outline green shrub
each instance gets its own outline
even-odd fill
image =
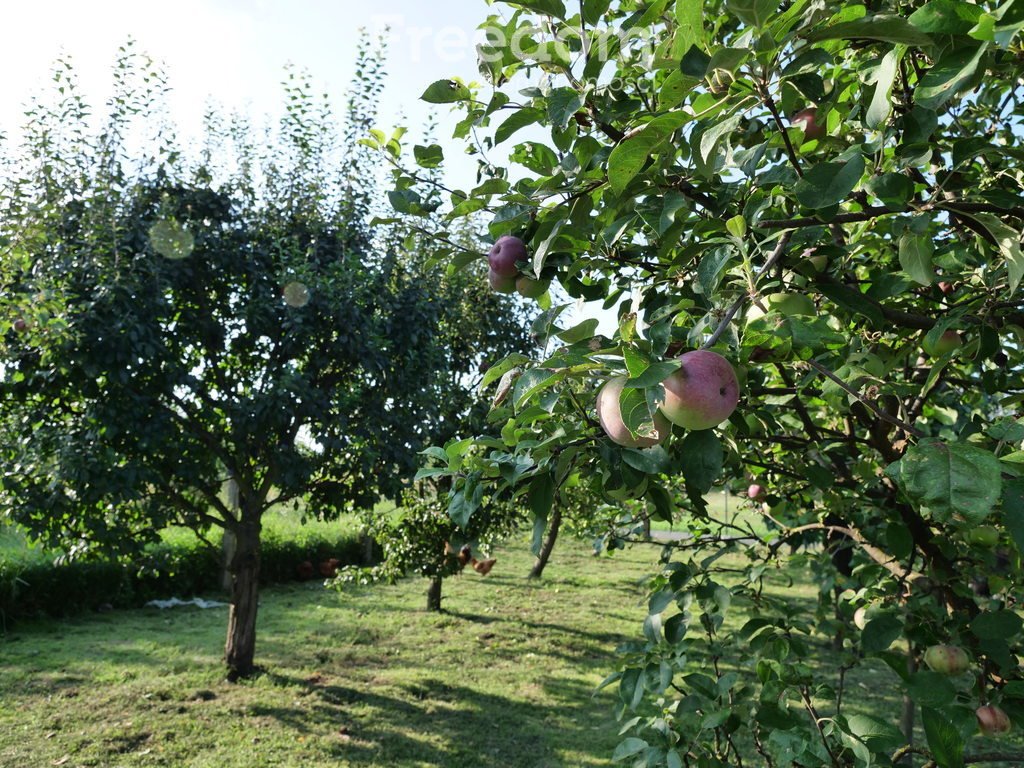
[[[192,535],[182,535],[172,531],[158,544],[147,549],[143,556],[129,560],[110,560],[57,562],[37,557],[20,557],[16,553],[0,557],[0,617],[5,621],[18,617],[43,615],[60,616],[108,605],[115,607],[139,606],[150,600],[175,596],[184,597],[221,590],[220,551]],[[364,549],[357,528],[313,524],[309,530],[270,526],[263,536],[261,581],[265,584],[297,580],[299,564],[308,560],[314,565],[334,557],[344,566],[363,563]]]

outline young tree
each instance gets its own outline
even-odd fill
[[[188,525],[201,534],[218,527],[234,539],[228,568],[233,582],[225,658],[232,678],[253,672],[262,515],[273,505],[303,500],[312,513],[326,518],[397,495],[411,479],[424,440],[447,429],[446,419],[472,406],[453,383],[478,367],[480,358],[518,348],[500,329],[511,325],[506,304],[487,302],[484,308],[451,301],[450,282],[419,255],[366,223],[377,205],[375,156],[353,138],[372,117],[382,75],[378,59],[363,45],[341,144],[326,101],[315,96],[308,78],[290,74],[285,85],[286,112],[278,128],[260,136],[241,121],[211,117],[202,157],[192,162],[167,127],[157,123],[156,144],[139,133],[157,120],[164,86],[161,74],[128,48],[118,63],[109,117],[95,133],[68,70],[59,71],[60,100],[52,109],[36,106],[25,144],[9,167],[17,172],[2,197],[5,305],[9,313],[0,393],[0,412],[8,430],[0,504],[7,515],[53,546],[64,546],[72,556],[142,547],[167,524]],[[476,349],[450,348],[463,337],[452,330],[472,325]],[[238,507],[226,504],[220,493],[227,480],[238,490]]]
[[[502,393],[492,414],[502,438],[453,445],[450,510],[460,520],[489,499],[523,495],[541,510],[563,482],[578,473],[606,496],[643,498],[657,514],[681,520],[701,537],[680,543],[655,578],[642,640],[629,646],[617,680],[622,715],[635,716],[615,757],[634,766],[889,765],[919,753],[943,767],[982,760],[972,737],[1024,721],[1023,624],[1015,609],[1024,539],[1024,483],[1019,472],[1024,426],[1014,415],[1024,387],[1019,283],[1024,278],[1021,43],[1024,5],[948,0],[858,3],[759,0],[520,0],[482,25],[489,40],[479,48],[483,86],[455,78],[430,85],[423,98],[464,110],[456,137],[479,139],[492,162],[506,146],[510,167],[488,166],[477,188],[450,197],[452,219],[468,208],[490,212],[492,236],[517,235],[530,247],[518,270],[560,283],[570,296],[617,306],[619,326],[613,339],[594,335],[595,325],[558,326],[563,307],[553,306],[538,322],[543,338],[560,337],[564,345],[542,359],[512,358],[488,371]],[[815,560],[822,608],[810,612],[765,590],[797,544],[809,535],[825,545],[798,558]],[[891,687],[905,698],[902,715],[852,712],[843,686],[862,666],[891,668]],[[757,524],[712,520],[702,497],[721,476],[764,488]],[[812,667],[812,650],[822,638],[844,638],[841,655]],[[423,185],[415,173],[398,171],[395,185],[410,195]],[[598,401],[598,388],[616,375],[626,379],[616,396]],[[724,621],[739,604],[750,619],[738,629]],[[918,712],[927,744],[912,743]]]

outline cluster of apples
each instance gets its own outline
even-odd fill
[[[625,376],[613,377],[602,386],[597,398],[597,412],[601,426],[612,441],[621,446],[632,448],[647,448],[663,442],[669,436],[672,423],[691,430],[703,430],[713,428],[728,418],[737,407],[739,396],[739,386],[734,369],[724,357],[709,350],[694,350],[679,357],[680,367],[663,381],[664,398],[654,418],[655,434],[650,436],[634,436],[625,425],[620,409],[620,395],[627,381]]]
[[[551,281],[536,279],[522,273],[517,265],[518,262],[529,262],[528,250],[523,240],[514,236],[503,236],[496,241],[488,254],[488,277],[491,288],[498,293],[509,294],[516,292],[526,298],[538,298],[548,290]]]
[[[930,646],[924,654],[924,662],[929,669],[940,674],[952,676],[962,674],[970,669],[970,661],[965,651],[959,646],[943,644]],[[986,735],[1002,735],[1008,733],[1011,729],[1011,722],[1005,711],[996,705],[984,704],[976,709],[975,713],[980,731]]]

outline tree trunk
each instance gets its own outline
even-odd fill
[[[249,676],[255,671],[254,661],[259,585],[260,559],[260,523],[256,522],[244,522],[235,529],[235,552],[229,566],[232,581],[231,590],[231,601],[225,651],[225,658],[228,669],[228,679],[232,681]]]
[[[442,609],[442,591],[443,577],[440,575],[436,575],[431,578],[427,593],[427,611],[440,612]]]
[[[643,529],[643,536],[645,540],[651,540],[651,520],[649,516],[644,516],[642,523]]]
[[[561,508],[557,505],[553,511],[549,523],[549,529],[537,558],[529,574],[529,578],[540,578],[548,562],[558,537],[561,520]]]

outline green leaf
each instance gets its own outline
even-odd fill
[[[725,137],[735,131],[742,116],[738,114],[727,118],[705,130],[700,136],[697,157],[701,160],[700,165],[705,169],[705,175],[710,175],[713,170],[713,159],[719,144]]]
[[[659,147],[679,128],[690,118],[682,112],[674,112],[656,118],[642,127],[635,133],[627,137],[613,149],[608,162],[608,176],[610,184],[615,191],[621,193],[635,177]]]
[[[507,372],[530,361],[530,358],[520,353],[512,353],[506,357],[500,362],[492,366],[487,370],[482,378],[480,387],[484,388],[493,382],[498,380]]]
[[[958,94],[963,87],[972,79],[987,48],[988,43],[982,43],[976,47],[956,49],[944,55],[925,75],[915,90],[915,104],[930,109],[936,109]]]
[[[881,310],[874,304],[868,302],[860,291],[845,285],[838,284],[823,285],[819,287],[820,292],[838,306],[848,312],[861,315],[867,319],[871,325],[877,328],[885,327],[885,318]]]
[[[956,690],[948,677],[929,670],[924,670],[913,673],[906,682],[907,693],[915,702],[923,706],[946,707],[953,703],[956,697]]]
[[[871,716],[855,714],[846,718],[846,724],[849,732],[873,749],[894,750],[904,743],[905,739],[899,729],[894,725]]]
[[[978,5],[957,0],[931,0],[911,14],[908,21],[923,32],[931,34],[950,35],[967,35],[985,13]]]
[[[483,496],[484,487],[480,483],[480,472],[469,473],[462,485],[451,498],[448,509],[449,516],[458,526],[465,528],[468,524],[470,517],[480,506]]]
[[[549,515],[553,505],[555,490],[555,481],[550,472],[544,472],[534,477],[531,482],[528,493],[530,509],[534,516],[546,519]]]
[[[647,436],[656,434],[653,418],[645,391],[640,389],[624,389],[620,394],[620,411],[624,424],[633,436]]]
[[[866,168],[863,155],[857,154],[845,163],[828,162],[819,164],[807,171],[794,188],[794,192],[800,204],[807,208],[816,210],[836,205],[844,201],[857,185]]]
[[[434,144],[428,146],[414,145],[414,157],[417,164],[424,168],[435,168],[441,165],[444,158],[442,148],[438,145]]]
[[[649,365],[635,378],[631,378],[627,380],[625,387],[630,388],[638,388],[642,389],[659,384],[680,367],[680,363],[676,360],[670,360],[666,361],[660,361]]]
[[[890,465],[886,471],[915,506],[941,522],[948,522],[955,515],[960,515],[971,524],[978,524],[987,518],[1001,495],[1002,482],[1000,462],[991,452],[968,443],[948,443],[936,438],[927,438],[909,449],[901,460]]]
[[[650,483],[647,490],[645,497],[654,509],[655,517],[664,521],[672,523],[674,516],[674,503],[672,497],[664,487],[656,483]]]
[[[440,104],[453,103],[470,99],[472,95],[470,89],[456,80],[442,79],[434,82],[426,89],[420,98],[427,103]]]
[[[577,111],[581,109],[584,103],[583,96],[573,88],[564,87],[554,89],[547,98],[547,109],[548,117],[553,126],[560,130],[564,130]]]
[[[690,47],[682,57],[680,61],[679,70],[683,75],[698,81],[702,80],[706,75],[711,61],[711,57],[701,49],[694,45]]]
[[[564,20],[566,16],[566,11],[562,0],[507,0],[508,4],[515,7],[519,7],[539,14],[552,16]]]
[[[904,208],[914,195],[914,183],[903,174],[895,173],[886,173],[879,176],[872,177],[865,185],[866,191],[881,201],[885,206],[898,210]]]
[[[1003,519],[1007,529],[1013,539],[1019,553],[1024,555],[1024,479],[1014,479],[1006,482],[1003,491],[1002,503],[1003,507]]]
[[[573,344],[583,340],[592,338],[599,324],[599,320],[595,318],[591,318],[581,322],[569,329],[554,334],[567,344]]]
[[[683,442],[681,463],[683,478],[688,486],[692,487],[702,494],[706,494],[714,485],[723,470],[724,452],[721,442],[713,430],[690,431]]]
[[[549,369],[535,368],[527,371],[517,380],[514,391],[513,400],[517,408],[521,407],[528,399],[541,390],[564,378],[564,373],[557,373]]]
[[[939,768],[964,768],[963,752],[965,744],[963,739],[954,724],[938,711],[929,707],[922,707],[922,721],[928,745]]]
[[[885,613],[867,622],[862,633],[861,644],[864,652],[869,654],[878,653],[887,649],[901,634],[904,626],[898,617],[889,613]]]
[[[538,109],[530,108],[521,108],[512,112],[510,116],[496,129],[494,136],[494,141],[495,145],[500,144],[509,138],[516,132],[522,128],[540,121],[544,116],[544,112]]]
[[[898,63],[902,53],[902,48],[898,47],[886,53],[874,74],[873,80],[875,87],[871,101],[865,117],[865,122],[869,128],[876,129],[885,124],[892,110],[891,95],[898,67]]]
[[[779,5],[778,0],[727,0],[726,5],[727,11],[734,15],[747,25],[760,28],[770,21],[777,10]]]
[[[641,739],[634,737],[629,737],[619,744],[614,751],[612,757],[613,761],[618,762],[631,757],[643,751],[648,747],[648,743]],[[620,692],[623,686],[620,682]]]
[[[970,626],[973,634],[981,640],[1008,640],[1018,634],[1024,625],[1021,618],[1015,613],[1009,610],[998,610],[979,614],[973,619]]]
[[[654,475],[665,473],[669,467],[669,458],[664,448],[658,445],[645,449],[623,449],[622,454],[624,462],[631,467],[643,473]]]
[[[702,47],[704,42],[703,11],[704,0],[676,0],[675,7],[676,29],[673,44],[673,58],[680,59],[692,47]]]
[[[899,242],[899,259],[901,267],[914,281],[923,285],[931,285],[935,278],[935,273],[932,261],[934,250],[934,244],[929,236],[917,236],[908,232],[902,236]]]
[[[912,46],[923,47],[932,45],[931,37],[900,16],[879,14],[813,31],[806,35],[807,40],[813,42],[834,39],[865,39]]]
[[[1024,255],[1021,248],[1021,233],[1004,223],[993,214],[971,214],[971,218],[979,222],[993,237],[1001,254],[1006,262],[1011,294],[1016,291],[1024,275]]]

